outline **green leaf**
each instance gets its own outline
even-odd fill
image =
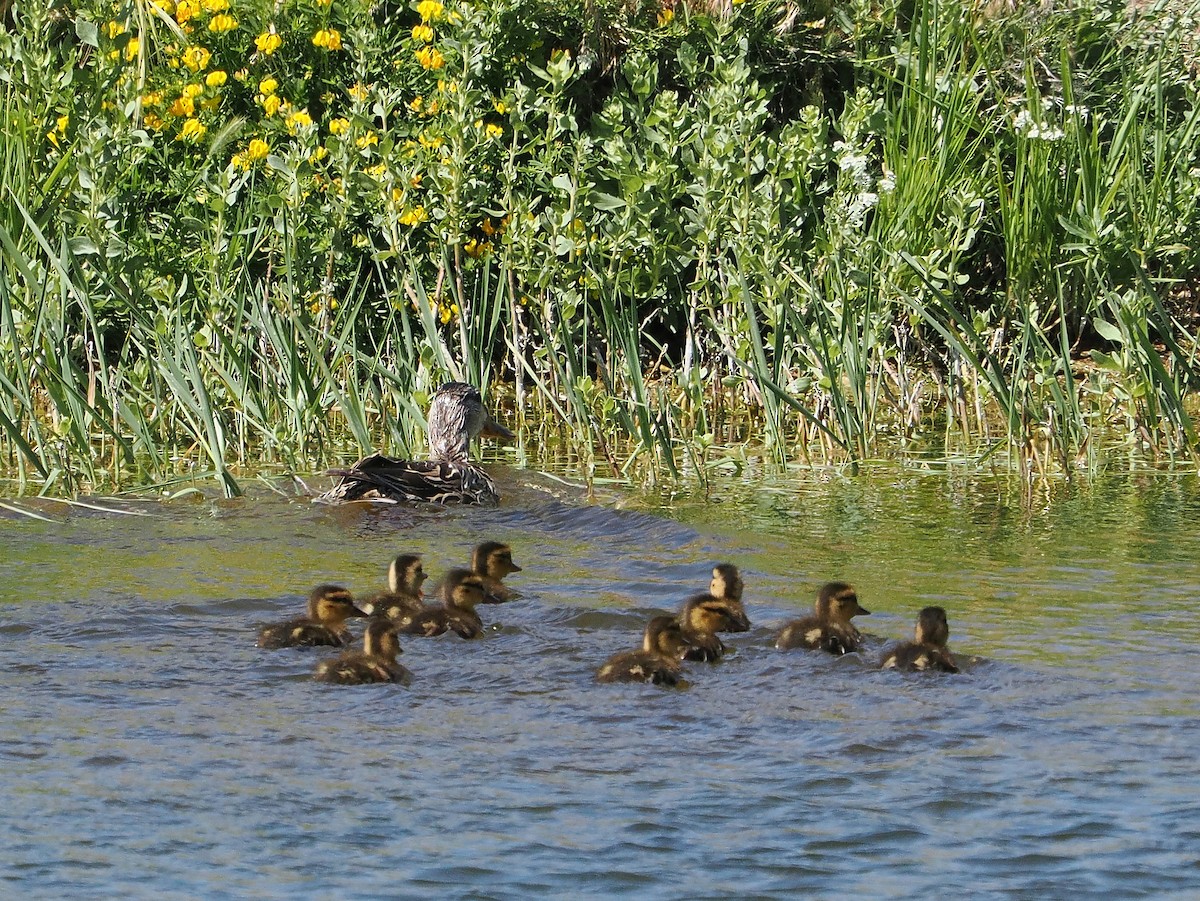
[[[75,28],[77,36],[81,42],[95,48],[99,48],[99,38],[97,25],[81,16],[76,19]]]
[[[1114,325],[1098,317],[1093,317],[1093,326],[1098,334],[1103,338],[1108,341],[1116,343],[1123,343],[1124,338],[1122,332]]]

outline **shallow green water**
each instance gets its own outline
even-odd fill
[[[1189,896],[1200,884],[1200,804],[1195,799],[1195,749],[1200,739],[1200,486],[1194,476],[1127,476],[1024,500],[1008,482],[986,477],[898,470],[856,479],[830,473],[715,485],[711,497],[606,497],[600,502],[521,470],[499,470],[504,502],[498,510],[334,510],[277,498],[109,503],[153,515],[139,518],[23,500],[54,523],[4,513],[0,523],[0,787],[9,803],[0,823],[0,894],[85,897],[473,897],[584,896],[689,897],[904,896],[957,892],[976,897]],[[402,660],[415,675],[412,687],[329,688],[309,681],[320,652],[257,650],[256,626],[294,614],[313,583],[338,580],[359,591],[379,587],[391,554],[420,550],[434,573],[462,562],[482,538],[509,540],[524,571],[509,580],[526,598],[482,611],[493,627],[481,642],[409,639]],[[593,671],[608,654],[634,646],[645,619],[706,585],[711,564],[728,559],[744,568],[752,632],[729,637],[735,653],[718,665],[692,665],[684,690],[594,684]],[[807,609],[820,582],[849,579],[872,614],[859,622],[875,639],[869,653],[841,658],[772,649],[773,632]],[[963,676],[906,676],[873,669],[884,640],[907,637],[920,606],[946,606]]]

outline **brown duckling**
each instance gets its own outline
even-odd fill
[[[711,595],[727,603],[731,610],[737,611],[748,626],[749,622],[746,617],[743,601],[744,583],[737,566],[725,562],[714,567],[709,589]]]
[[[596,680],[607,683],[622,682],[643,682],[672,686],[676,685],[683,672],[677,656],[663,650],[676,644],[671,634],[677,636],[681,628],[675,616],[663,615],[652,618],[645,627],[642,649],[619,653],[609,658],[597,671]]]
[[[920,610],[914,632],[914,641],[903,643],[887,654],[881,662],[881,668],[893,668],[904,671],[934,671],[958,673],[959,669],[947,646],[949,631],[946,613],[942,607],[932,606]]]
[[[374,617],[369,622],[364,634],[362,651],[349,651],[336,658],[324,661],[318,665],[314,677],[318,681],[342,685],[353,685],[390,682],[394,683],[410,681],[410,672],[396,661],[397,655],[401,652],[396,625],[390,620],[382,617]]]
[[[720,659],[727,649],[715,633],[748,631],[750,625],[740,603],[716,597],[708,593],[699,593],[686,600],[677,619],[679,626],[678,636],[665,632],[661,640],[667,643],[678,642],[668,648],[678,659],[710,662]]]
[[[845,654],[859,649],[862,642],[862,635],[850,622],[852,617],[858,615],[869,615],[869,611],[860,605],[855,590],[849,584],[841,582],[829,582],[821,588],[814,606],[815,615],[785,624],[777,639],[776,647],[780,649],[804,648],[824,650],[837,655]]]
[[[424,609],[421,593],[421,587],[427,577],[419,554],[401,554],[390,563],[388,574],[388,590],[372,597],[360,606],[368,615],[381,615],[404,625]]]
[[[482,579],[470,570],[462,569],[452,569],[446,574],[441,588],[442,604],[426,607],[412,617],[410,622],[399,626],[400,631],[405,634],[430,637],[453,631],[462,637],[468,639],[480,637],[483,627],[482,621],[474,609],[476,605],[484,602],[485,589]]]
[[[521,572],[522,568],[513,562],[511,549],[509,545],[493,541],[480,543],[474,550],[470,569],[482,579],[485,589],[484,603],[490,604],[503,603],[521,597],[520,593],[502,584],[503,578],[512,573]]]
[[[347,589],[334,585],[324,584],[314,589],[309,596],[306,616],[264,627],[261,631],[257,644],[260,648],[275,649],[293,647],[322,646],[345,647],[350,643],[350,635],[345,629],[346,620],[353,617],[365,617],[365,613],[355,605],[352,595]]]

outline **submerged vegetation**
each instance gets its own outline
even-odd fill
[[[942,0],[740,0],[401,2],[390,0],[57,0],[0,6],[0,86],[5,137],[0,169],[0,451],[21,490],[65,491],[145,485],[199,472],[237,494],[239,473],[268,463],[306,472],[374,448],[419,454],[426,396],[449,376],[496,388],[552,442],[624,472],[696,474],[737,460],[746,441],[775,458],[854,463],[938,446],[1040,472],[1093,464],[1101,446],[1159,460],[1195,457],[1200,209],[1200,145],[1195,6],[1100,2],[972,5]]]

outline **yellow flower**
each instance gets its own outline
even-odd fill
[[[407,210],[400,216],[399,220],[400,224],[414,227],[427,220],[428,215],[423,206],[417,206],[417,207]]]
[[[168,114],[175,117],[189,117],[195,114],[195,105],[193,99],[189,97],[181,96],[168,108]]]
[[[206,68],[211,57],[210,51],[203,47],[194,45],[187,48],[182,55],[182,60],[185,66],[191,71],[196,72]]]
[[[52,143],[55,148],[59,148],[59,142],[57,133],[52,130],[46,133],[46,138]]]
[[[140,41],[138,37],[133,37],[128,42],[123,53],[127,61],[131,61],[137,57],[140,46]]]
[[[417,95],[408,105],[411,110],[418,114],[422,112],[423,98],[421,95]]]
[[[503,115],[507,112],[507,105],[502,101],[498,100],[494,102],[494,108],[498,114]]]
[[[269,56],[273,54],[282,44],[282,37],[274,31],[272,25],[272,29],[259,35],[255,40],[256,49],[264,55]]]
[[[155,9],[165,14],[169,15],[173,13],[174,9],[174,5],[173,0],[151,0],[151,6]]]
[[[70,122],[69,114],[62,115],[56,119],[56,129],[58,133],[65,134]]]
[[[271,95],[264,98],[263,103],[264,111],[268,117],[274,116],[279,109],[281,104],[280,98],[276,95]]]
[[[142,106],[155,106],[160,105],[163,101],[163,94],[159,91],[154,91],[146,94],[141,97]]]
[[[378,180],[383,178],[387,173],[387,167],[385,163],[380,163],[365,169],[365,173]]]
[[[423,176],[419,173],[414,175],[409,179],[409,183],[412,188],[416,189],[420,188],[422,181]]]
[[[278,87],[278,81],[273,77],[268,77],[261,80],[259,84],[259,92],[265,96],[274,95]]]
[[[424,132],[419,135],[419,142],[421,146],[427,149],[438,149],[444,144],[444,139],[440,136],[430,137]]]
[[[416,58],[423,68],[430,70],[434,70],[442,68],[445,63],[443,54],[436,47],[424,47],[416,52]]]
[[[265,158],[269,152],[269,146],[266,141],[256,138],[250,141],[245,154],[246,158],[253,162]]]
[[[299,129],[310,127],[314,122],[306,111],[300,110],[293,113],[287,118],[286,123],[290,131],[294,133]]]
[[[220,13],[224,12],[230,8],[229,0],[202,0],[202,5],[209,13]]]
[[[322,48],[332,51],[341,49],[342,43],[340,32],[335,29],[321,29],[314,34],[312,40],[313,45]]]
[[[194,118],[187,118],[179,133],[176,137],[176,141],[185,141],[194,143],[205,134],[206,128],[200,121]]]
[[[500,125],[493,123],[488,123],[485,129],[486,136],[490,139],[500,138],[503,134],[503,129]]]
[[[365,149],[370,146],[378,145],[379,141],[377,134],[373,132],[369,132],[356,140],[356,144],[358,148]]]
[[[479,242],[474,237],[463,244],[463,250],[469,256],[476,259],[483,255],[488,248],[487,242]]]
[[[328,150],[324,145],[319,145],[309,157],[309,162],[315,164],[325,159],[328,155]]]
[[[153,113],[147,113],[142,120],[146,128],[156,131],[162,130],[165,125],[165,121],[159,116]]]
[[[443,17],[445,9],[444,5],[436,0],[422,0],[417,6],[418,13],[423,23],[428,23],[432,21],[438,21]]]
[[[412,29],[412,36],[413,40],[423,43],[430,43],[434,38],[434,31],[430,26],[423,24],[417,24]]]
[[[209,87],[220,87],[226,83],[228,77],[226,72],[222,70],[215,70],[207,75],[205,82]]]
[[[208,26],[208,30],[215,33],[227,32],[236,29],[238,25],[237,21],[231,16],[222,13],[213,17]]]
[[[126,28],[124,24],[115,21],[111,21],[106,24],[106,29],[109,39],[114,39],[125,32]]]
[[[400,188],[392,188],[390,198],[393,203],[399,204],[402,200],[405,192]]]
[[[369,95],[367,88],[360,83],[357,83],[349,89],[349,94],[353,100],[360,102],[365,101]]]
[[[184,86],[181,92],[181,96],[185,98],[192,99],[203,94],[203,87],[198,84],[189,84]]]
[[[426,116],[433,116],[437,114],[440,108],[439,102],[435,99],[427,104],[424,111]]]
[[[670,8],[663,8],[658,14],[657,20],[660,27],[664,27],[671,23],[674,17],[674,11]]]
[[[235,153],[231,159],[231,165],[236,169],[243,170],[247,170],[251,167],[251,163],[247,160],[245,155],[241,153]]]
[[[328,124],[328,129],[331,135],[339,135],[347,133],[350,128],[350,123],[348,119],[344,118],[333,118]]]

